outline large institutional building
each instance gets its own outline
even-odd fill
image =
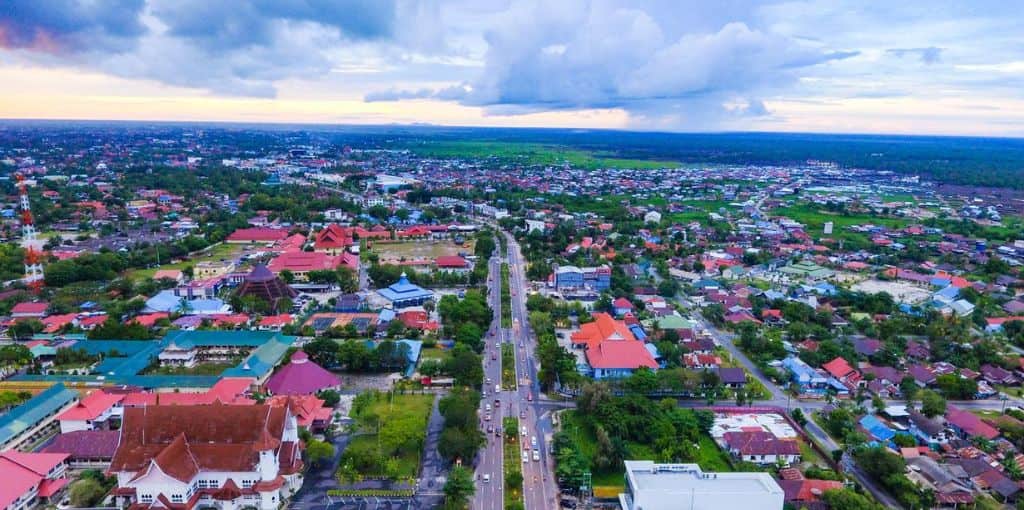
[[[698,464],[658,464],[651,461],[625,461],[627,492],[619,495],[621,508],[625,510],[717,510],[732,509],[755,510],[782,510],[784,503],[784,491],[768,473],[758,472],[714,473],[702,472]]]
[[[117,477],[118,486],[115,490],[119,505],[134,510],[152,509],[185,510],[202,507],[232,510],[251,507],[261,510],[274,510],[302,484],[297,418],[290,405],[278,406],[263,405],[233,406],[215,402],[209,405],[193,406],[151,406],[125,409],[120,441],[108,472]]]

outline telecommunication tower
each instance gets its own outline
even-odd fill
[[[38,292],[43,285],[43,274],[41,262],[41,254],[36,247],[37,241],[37,234],[35,228],[24,174],[19,172],[15,174],[20,198],[22,236],[24,248],[24,260],[25,272],[24,281],[33,292]]]

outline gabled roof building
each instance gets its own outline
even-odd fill
[[[117,504],[136,510],[159,508],[170,510],[190,510],[200,507],[234,508],[251,507],[263,510],[274,510],[302,484],[298,423],[289,406],[252,405],[248,406],[228,406],[217,402],[204,406],[152,406],[125,409],[121,439],[108,472],[117,477]]]

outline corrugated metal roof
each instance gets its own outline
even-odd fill
[[[48,416],[53,415],[64,406],[78,398],[78,393],[58,383],[47,389],[20,405],[0,416],[0,444],[1,446],[25,431],[33,427]]]

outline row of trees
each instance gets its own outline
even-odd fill
[[[339,369],[344,369],[351,372],[385,372],[403,369],[408,363],[410,348],[408,344],[387,340],[382,341],[374,348],[366,341],[361,339],[340,341],[324,338],[319,338],[303,346],[303,350],[316,363],[326,368]]]
[[[439,401],[439,410],[445,421],[438,445],[438,452],[449,462],[460,461],[465,464],[471,464],[478,450],[486,441],[483,433],[479,427],[479,418],[477,413],[481,398],[480,393],[470,388],[461,387],[455,389]]]

